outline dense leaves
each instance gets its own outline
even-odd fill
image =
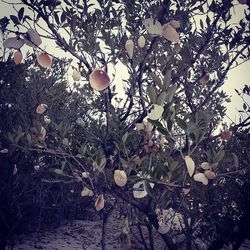
[[[1,122],[0,133],[1,151],[11,169],[9,173],[15,182],[19,175],[38,176],[49,183],[53,180],[76,183],[79,197],[89,197],[97,211],[105,211],[117,201],[122,200],[126,211],[131,205],[133,213],[126,216],[132,223],[142,217],[147,223],[157,229],[169,249],[177,249],[184,241],[188,249],[200,248],[194,239],[199,238],[207,247],[224,232],[217,228],[217,220],[225,222],[228,218],[236,224],[242,220],[244,211],[234,192],[230,195],[232,185],[240,181],[243,186],[248,184],[249,148],[244,136],[248,136],[248,130],[240,130],[241,127],[247,127],[249,118],[244,118],[239,124],[225,125],[221,133],[216,132],[225,114],[224,102],[229,98],[221,88],[230,69],[249,59],[247,15],[235,26],[231,23],[233,4],[226,1],[207,3],[196,1],[97,1],[93,3],[86,1],[36,1],[24,0],[17,14],[0,20],[4,40],[3,46],[6,53],[2,56],[0,89],[1,99],[0,108]],[[44,50],[42,36],[54,41],[53,45],[66,52],[70,60],[66,61],[54,53]],[[23,46],[35,48],[36,55],[26,54],[23,62],[20,50]],[[171,239],[180,233],[185,237],[181,243]],[[29,9],[34,10],[34,19],[28,18]],[[248,113],[248,106],[244,101],[243,112]],[[32,24],[34,28],[27,30],[25,24]],[[72,79],[66,78],[72,68]],[[249,95],[248,86],[242,92]],[[14,64],[10,57],[14,51]],[[43,29],[39,28],[41,22],[45,24]]]

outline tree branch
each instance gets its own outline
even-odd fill
[[[221,85],[224,81],[226,77],[228,72],[233,64],[244,50],[250,46],[247,44],[244,46],[243,46],[241,50],[237,52],[235,56],[230,62],[224,72],[220,80],[208,93],[206,96],[206,97],[202,103],[201,102],[200,107],[202,107],[209,101],[211,97],[215,92]]]
[[[52,23],[50,22],[49,17],[49,16],[44,13],[39,7],[34,5],[35,4],[28,3],[28,1],[26,0],[22,0],[22,4],[23,3],[30,7],[38,13],[43,19],[46,23],[47,25],[54,35],[56,39],[63,49],[64,49],[69,52],[75,57],[81,61],[86,67],[88,70],[88,74],[90,74],[92,70],[92,68],[88,62],[87,63],[86,59],[80,56],[72,49],[70,47],[67,43],[56,30]]]

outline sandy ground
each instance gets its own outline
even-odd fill
[[[100,241],[101,239],[101,222],[83,221],[74,221],[71,223],[60,227],[52,231],[46,231],[38,232],[28,235],[21,235],[19,236],[16,244],[13,249],[20,249],[26,250],[39,249],[62,250],[72,250],[89,249],[94,250],[101,249]]]
[[[76,220],[52,230],[41,231],[23,235],[20,235],[15,239],[13,248],[7,248],[7,250],[13,249],[16,250],[34,250],[38,249],[57,250],[101,250],[102,228],[102,220],[97,220],[93,221],[87,220]],[[121,250],[120,240],[120,236],[123,226],[123,219],[118,216],[117,211],[114,210],[109,217],[106,227],[106,241],[105,250]],[[140,242],[141,240],[139,232],[137,227],[132,226],[130,232],[132,246],[131,250],[141,250],[146,249]],[[165,246],[160,236],[155,232],[153,233],[155,250],[165,250]],[[142,231],[144,238],[149,250],[151,249],[149,243],[149,237],[146,228],[142,228]],[[246,239],[240,248],[240,250],[250,250],[250,240]],[[207,247],[201,241],[200,249],[205,250]],[[180,244],[181,248],[179,249],[185,249],[184,244]],[[231,247],[223,249],[227,250]]]
[[[94,221],[82,221],[78,220],[59,227],[53,230],[49,230],[31,233],[32,234],[19,235],[15,241],[13,249],[16,250],[33,250],[37,249],[60,250],[101,250],[102,228],[102,220]],[[120,236],[123,226],[123,219],[119,219],[113,212],[109,217],[106,229],[106,250],[121,250],[120,240]],[[141,250],[146,248],[135,238],[141,239],[137,228],[138,227],[131,227],[131,231],[137,236],[134,236],[130,232],[132,245],[132,249],[137,250]],[[165,248],[164,244],[161,238],[155,232],[154,236],[155,250],[164,250]],[[149,247],[149,238],[146,229],[147,228],[143,228],[143,232],[146,241]]]

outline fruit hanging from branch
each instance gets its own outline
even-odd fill
[[[99,211],[103,209],[104,207],[104,203],[105,203],[103,194],[100,194],[97,198],[95,203],[95,207],[97,211]]]
[[[146,42],[146,41],[145,37],[141,35],[138,39],[138,44],[140,48],[143,48],[145,46]]]
[[[201,84],[206,84],[210,79],[210,77],[208,73],[206,73],[199,79],[201,80],[199,80]]]
[[[126,41],[125,48],[130,59],[132,59],[134,50],[134,42],[130,39]]]
[[[93,70],[89,77],[91,87],[96,90],[98,91],[102,91],[109,87],[110,83],[110,79],[106,72],[104,70],[100,69],[96,69],[94,70]]]
[[[14,53],[14,57],[13,60],[16,65],[17,65],[21,64],[23,57],[22,53],[20,53],[22,52],[18,50]]]
[[[39,64],[41,66],[45,68],[50,68],[52,64],[52,58],[45,52],[42,53],[38,55],[37,56],[37,61]]]
[[[229,140],[231,138],[232,134],[232,132],[230,130],[226,129],[225,130],[221,132],[220,137],[222,140]]]
[[[81,75],[77,69],[74,69],[72,75],[73,80],[76,81],[80,81],[81,79]]]
[[[121,187],[125,186],[127,182],[127,176],[125,171],[121,170],[118,170],[118,169],[114,171],[114,180],[117,185]]]

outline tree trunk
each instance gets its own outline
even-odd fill
[[[150,222],[155,228],[157,231],[159,227],[157,216],[153,210],[147,213],[147,211],[144,212],[147,216]],[[163,234],[159,233],[161,236],[163,240],[167,246],[170,250],[177,250],[177,247],[172,240],[167,234]]]
[[[106,238],[106,227],[108,220],[108,219],[110,215],[113,210],[114,207],[111,207],[108,211],[107,210],[105,214],[104,210],[102,214],[103,219],[102,228],[102,237],[101,242],[102,250],[105,250]]]
[[[154,226],[157,231],[158,231],[159,226],[157,216],[155,212],[152,208],[147,209],[134,199],[130,199],[127,195],[114,189],[113,191],[117,196],[118,197],[134,206],[136,208],[141,212],[145,214],[148,218],[150,223]],[[177,250],[177,246],[167,234],[162,234],[158,232],[161,236],[162,238],[169,250]]]
[[[147,224],[148,231],[149,235],[150,244],[151,250],[155,250],[154,245],[154,240],[152,226],[151,224]]]

